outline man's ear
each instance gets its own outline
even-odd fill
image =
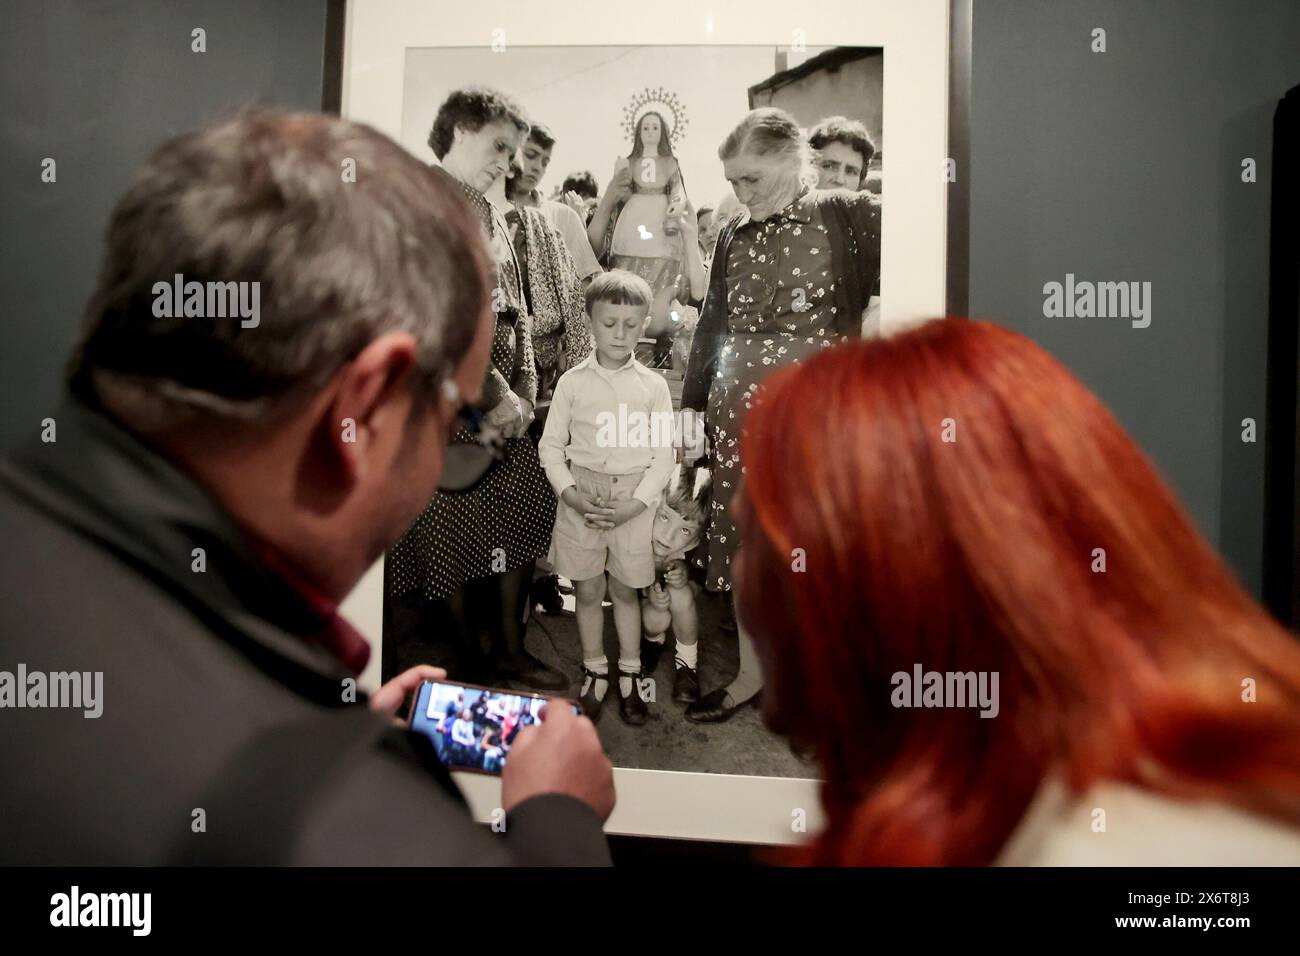
[[[329,410],[330,420],[325,424],[330,432],[330,443],[350,480],[354,483],[364,477],[378,441],[389,435],[402,433],[412,409],[408,380],[416,366],[417,342],[411,334],[404,332],[389,332],[374,340],[336,374],[335,394]]]

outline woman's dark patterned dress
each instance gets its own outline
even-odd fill
[[[534,444],[526,435],[507,440],[505,461],[498,463],[478,485],[464,493],[438,493],[390,552],[389,589],[394,597],[416,592],[431,600],[447,597],[469,580],[509,571],[546,554],[549,545],[557,501],[540,465]],[[488,402],[502,398],[506,388],[535,404],[537,387],[529,318],[518,265],[503,218],[477,189],[458,183],[480,215],[495,271],[496,297],[506,305],[497,315],[485,396]],[[452,441],[472,444],[474,439],[462,429]]]
[[[843,339],[836,331],[837,312],[830,240],[825,220],[812,192],[807,192],[763,222],[747,221],[737,227],[726,253],[727,327],[709,394],[706,416],[713,430],[713,487],[707,547],[699,549],[696,560],[704,565],[706,586],[713,591],[731,590],[731,561],[740,542],[729,507],[742,472],[739,454],[739,439],[744,417],[763,378],[778,368],[799,361]]]

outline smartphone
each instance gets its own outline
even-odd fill
[[[450,769],[497,775],[501,773],[517,734],[524,728],[540,721],[542,708],[553,702],[571,706],[576,714],[582,715],[581,705],[569,699],[447,681],[424,681],[417,690],[410,718],[410,729],[429,737],[440,760]]]

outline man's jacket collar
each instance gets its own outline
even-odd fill
[[[355,677],[322,644],[314,643],[326,625],[319,612],[259,560],[252,542],[209,494],[190,477],[109,418],[73,399],[54,413],[55,441],[30,440],[0,465],[0,482],[54,519],[113,552],[195,611],[213,630],[277,676],[323,703],[343,703],[343,678]],[[69,582],[69,600],[75,600],[76,582]]]

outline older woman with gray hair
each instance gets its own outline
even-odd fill
[[[492,466],[441,486],[423,513],[392,550],[386,571],[388,597],[416,601],[415,626],[393,627],[394,667],[450,648],[426,644],[434,636],[455,646],[457,677],[492,685],[509,679],[543,691],[565,688],[568,679],[530,654],[523,645],[526,600],[536,562],[548,550],[556,502],[527,432],[539,394],[531,321],[521,268],[504,219],[483,194],[504,174],[530,127],[521,107],[505,94],[475,85],[452,91],[440,106],[428,140],[440,163],[437,173],[461,191],[479,217],[484,243],[493,266],[492,306],[496,316],[490,365],[483,389],[484,420],[504,437],[503,449]],[[481,439],[463,427],[452,439],[453,447],[478,449]],[[394,621],[401,618],[401,608],[395,605]]]
[[[721,228],[710,272],[709,289],[693,342],[682,393],[682,408],[702,412],[711,441],[713,488],[707,547],[702,549],[707,589],[718,592],[731,591],[731,564],[740,541],[731,513],[732,499],[743,472],[738,451],[743,418],[764,378],[777,368],[794,363],[861,331],[864,313],[880,282],[880,206],[869,193],[817,189],[811,150],[793,115],[774,107],[751,110],[717,150],[726,176],[743,208]],[[762,681],[755,652],[741,621],[737,621],[740,665],[736,679],[687,708],[686,718],[698,722],[724,721],[761,689]]]

